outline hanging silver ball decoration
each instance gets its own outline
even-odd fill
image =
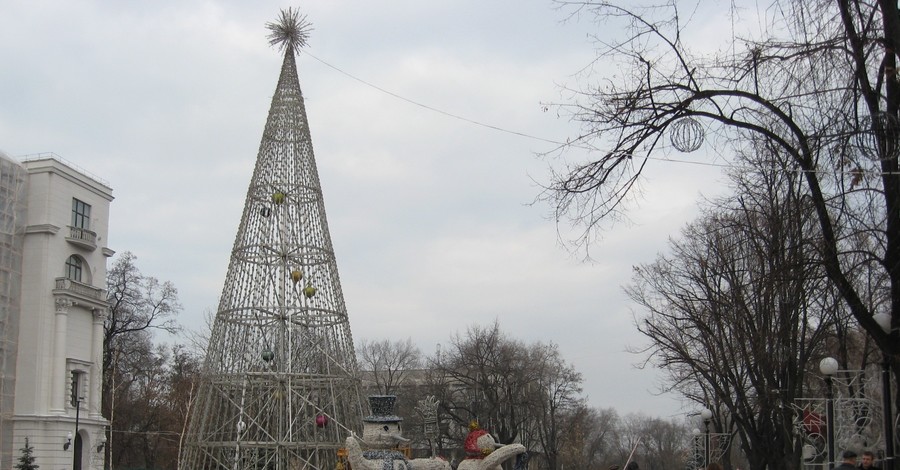
[[[684,153],[693,152],[700,148],[705,139],[703,127],[696,119],[689,117],[684,117],[677,120],[670,125],[670,140],[674,148]]]
[[[269,349],[266,349],[262,351],[261,355],[262,359],[266,362],[271,362],[274,358],[275,355],[273,351]]]
[[[855,134],[857,146],[865,156],[874,160],[888,160],[897,158],[900,153],[900,121],[894,116],[885,112],[879,112],[861,119],[859,129]]]

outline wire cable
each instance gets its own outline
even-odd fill
[[[356,76],[310,53],[305,48],[300,51],[329,68],[353,80],[387,95],[427,110],[441,114],[471,124],[501,132],[561,146],[578,148],[590,151],[596,149],[568,141],[564,142],[532,135],[522,132],[510,130],[502,127],[485,123],[449,112],[411,99],[386,89]],[[642,157],[648,160],[672,163],[696,165],[740,170],[744,172],[759,171],[759,168],[748,167],[727,163],[720,163],[684,160],[665,157],[655,157],[649,155]],[[876,170],[839,170],[838,174],[861,174],[873,176],[888,175],[900,175],[897,171],[887,173]],[[772,170],[803,172],[806,170],[796,169],[791,170],[781,168]],[[813,170],[819,173],[825,174],[825,170]]]
[[[405,97],[385,89],[372,83],[357,77],[329,63],[305,50],[301,50],[305,54],[326,66],[346,76],[367,86],[393,97],[428,110],[456,119],[472,124],[494,130],[535,140],[541,141],[558,145],[566,145],[566,143],[503,128],[471,119],[439,109]]]

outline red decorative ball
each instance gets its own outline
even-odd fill
[[[324,428],[328,423],[328,418],[326,415],[320,414],[316,416],[315,420],[316,426],[320,428]]]

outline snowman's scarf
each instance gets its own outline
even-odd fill
[[[363,452],[363,457],[368,460],[382,460],[382,470],[394,470],[394,462],[400,460],[403,464],[401,468],[408,470],[412,470],[408,461],[402,453],[396,451],[386,450],[371,450]]]

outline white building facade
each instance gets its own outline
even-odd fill
[[[42,469],[102,469],[107,421],[101,414],[103,324],[108,311],[106,284],[106,261],[114,252],[107,247],[108,224],[112,190],[108,184],[51,154],[30,157],[18,164],[0,153],[0,185],[5,185],[0,194],[4,201],[0,206],[0,269],[0,325],[4,329],[0,336],[0,470],[13,469],[27,438],[34,450],[35,462]]]

